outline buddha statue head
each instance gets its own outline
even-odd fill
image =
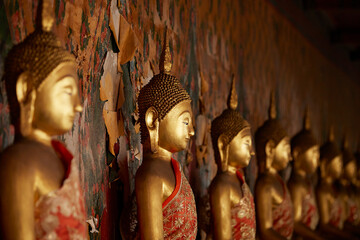
[[[171,61],[171,55],[167,38],[167,34],[165,34],[165,41],[160,60],[160,73],[156,75],[141,89],[138,97],[139,113],[139,118],[141,134],[141,143],[143,144],[145,153],[148,150],[155,154],[160,149],[173,153],[186,149],[190,137],[194,135],[193,120],[193,116],[191,106],[191,99],[189,95],[181,85],[178,79],[170,74],[172,64]]]
[[[279,122],[276,118],[277,113],[275,103],[275,96],[272,91],[270,99],[269,118],[262,126],[258,128],[255,134],[255,145],[257,160],[258,160],[259,172],[262,173],[272,168],[276,171],[284,170],[288,164],[292,159],[290,151],[290,141],[288,136],[286,132]]]
[[[23,136],[44,139],[56,135],[63,134],[72,128],[75,113],[82,110],[78,94],[77,81],[76,64],[74,56],[64,49],[54,33],[50,32],[54,21],[51,14],[52,8],[49,2],[43,1],[39,6],[37,17],[37,22],[35,31],[26,37],[23,41],[12,48],[5,59],[4,76],[10,109],[11,121],[15,125],[16,137]]]
[[[252,145],[250,125],[241,115],[237,110],[238,99],[236,91],[234,78],[233,77],[227,104],[228,108],[222,112],[222,114],[213,120],[211,126],[211,134],[215,157],[215,160],[218,166],[219,171],[224,172],[228,170],[228,166],[232,166],[236,168],[242,168],[248,166],[252,153],[251,143]]]
[[[319,164],[319,146],[311,130],[311,125],[308,108],[304,116],[303,129],[291,139],[291,146],[292,154],[294,161],[294,171],[301,171],[307,174],[311,174],[315,172]]]
[[[346,136],[344,136],[342,148],[343,171],[343,179],[350,183],[355,183],[357,179],[357,164],[355,156],[352,153],[349,148],[348,140]]]
[[[331,125],[329,133],[328,141],[321,146],[320,151],[320,163],[321,177],[324,178],[338,179],[341,176],[343,168],[342,159],[341,153],[337,147],[334,141],[335,140],[334,131],[333,127]]]

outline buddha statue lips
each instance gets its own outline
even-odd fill
[[[11,119],[15,127],[15,142],[1,153],[0,160],[2,167],[0,171],[0,209],[1,239],[86,239],[86,222],[85,210],[78,172],[78,163],[68,151],[60,142],[52,140],[53,136],[65,133],[72,128],[75,114],[82,111],[78,94],[75,58],[61,46],[60,42],[51,31],[53,20],[50,13],[53,9],[49,1],[44,1],[39,4],[39,9],[36,30],[26,37],[24,41],[13,47],[6,58],[4,76],[10,109]]]
[[[138,98],[140,130],[144,153],[143,162],[136,173],[135,186],[137,214],[138,225],[135,229],[137,236],[143,239],[172,239],[176,236],[185,239],[195,239],[197,230],[197,220],[195,203],[193,194],[189,184],[184,175],[178,162],[171,157],[173,153],[186,149],[190,138],[194,135],[193,122],[193,116],[191,106],[191,99],[189,95],[174,76],[170,75],[171,67],[171,56],[166,33],[164,46],[160,61],[160,73],[154,76],[140,91]]]

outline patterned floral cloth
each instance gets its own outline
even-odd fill
[[[196,238],[197,230],[197,218],[196,207],[193,193],[189,183],[180,168],[179,164],[175,159],[171,159],[172,166],[175,174],[176,182],[175,188],[171,195],[162,203],[163,215],[163,223],[164,239],[167,240],[186,239],[192,240]],[[129,218],[130,218],[130,233],[128,237],[130,239],[140,239],[139,226],[137,218],[137,208],[135,194],[133,194],[132,201],[132,205]]]
[[[339,197],[337,197],[335,198],[330,210],[330,219],[329,223],[333,226],[337,228],[342,229],[343,227],[342,213],[341,200]]]
[[[247,239],[245,240],[255,239],[256,228],[254,200],[250,190],[243,177],[241,173],[237,171],[236,173],[239,180],[241,184],[241,188],[243,193],[243,196],[239,203],[231,208],[231,219],[233,238],[234,240]]]
[[[282,203],[277,206],[273,207],[273,211],[272,213],[273,219],[273,229],[277,232],[284,237],[288,239],[291,239],[293,232],[294,227],[293,208],[289,192],[282,179],[279,176],[278,180],[281,182],[283,189],[284,194]]]
[[[310,187],[308,192],[304,198],[302,202],[301,222],[311,229],[315,230],[318,224],[319,220],[319,216],[315,198],[314,192],[312,187]]]
[[[66,175],[62,186],[58,189],[40,197],[36,203],[35,208],[35,229],[36,239],[57,240],[57,239],[68,240],[80,240],[87,239],[86,220],[84,202],[79,180],[77,165],[77,161],[72,161],[73,156],[71,154],[59,141],[52,141],[52,145],[54,149],[58,154],[63,162],[66,170]]]
[[[176,179],[176,184],[175,189],[171,195],[163,202],[162,206],[163,210],[164,232],[164,239],[174,240],[177,239],[187,239],[191,240],[196,238],[197,230],[197,218],[196,207],[193,193],[191,187],[181,170],[179,164],[175,159],[171,159],[172,165],[175,173]]]

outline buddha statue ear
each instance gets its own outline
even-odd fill
[[[157,110],[153,107],[149,107],[146,112],[145,117],[145,121],[149,134],[151,151],[152,153],[156,153],[158,151],[159,145],[159,123],[158,114]]]
[[[294,160],[298,158],[299,154],[299,149],[300,148],[296,147],[292,150],[292,155]]]
[[[265,145],[265,152],[266,156],[265,161],[265,168],[268,169],[271,167],[274,159],[275,153],[275,145],[274,141],[270,139],[270,141],[269,139]]]
[[[226,136],[223,134],[221,134],[217,141],[219,153],[220,154],[221,166],[221,170],[222,172],[226,172],[228,169],[228,162],[229,148],[229,144],[226,144]]]
[[[292,149],[292,157],[294,161],[294,166],[300,166],[301,163],[298,161],[296,161],[298,158],[300,154],[299,147],[294,147],[296,148]]]
[[[30,83],[31,83],[30,78],[31,78],[27,72],[22,72],[24,73],[21,73],[17,80],[16,85],[16,93],[17,99],[19,103],[20,109],[20,131],[23,137],[24,136],[28,136],[32,130],[32,126],[34,114],[34,106],[36,95],[36,90],[32,87]]]
[[[321,159],[320,162],[320,172],[321,178],[324,178],[327,174],[326,164],[326,160],[325,159]]]

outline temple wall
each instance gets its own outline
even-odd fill
[[[80,94],[84,108],[77,118],[71,132],[60,137],[80,161],[80,169],[86,200],[88,216],[99,218],[100,234],[91,234],[92,239],[107,239],[118,235],[118,214],[114,213],[121,209],[123,196],[128,196],[133,189],[133,179],[142,157],[136,100],[137,95],[142,86],[148,82],[154,74],[150,65],[154,66],[156,74],[165,28],[168,29],[173,60],[173,74],[177,76],[191,95],[194,115],[199,115],[200,86],[206,82],[210,88],[202,94],[205,105],[205,115],[211,120],[225,109],[231,78],[234,73],[239,97],[238,109],[252,126],[253,132],[267,119],[270,91],[275,91],[279,119],[291,137],[301,129],[304,109],[309,106],[313,132],[321,144],[326,138],[329,126],[334,123],[336,139],[339,144],[345,130],[348,134],[351,145],[354,149],[359,134],[360,82],[324,56],[282,15],[266,0],[220,0],[199,1],[193,0],[118,0],[111,6],[111,0],[59,0],[54,3],[56,22],[54,30],[68,50],[77,57]],[[12,43],[17,43],[34,30],[34,24],[37,1],[21,0],[4,0],[0,16],[4,21],[6,12],[8,22],[1,21],[0,59],[1,73],[5,55]],[[1,82],[0,109],[0,151],[13,142],[13,129],[10,125],[4,82]],[[196,167],[194,163],[186,164],[185,158],[189,155],[184,152],[176,154],[188,177]],[[103,109],[105,102],[100,94],[107,94],[118,103],[116,108],[104,113]],[[247,170],[247,180],[253,188],[256,177],[256,162],[254,158]],[[113,87],[100,88],[101,78],[108,73],[112,76]],[[107,64],[105,60],[111,54],[123,64]],[[111,23],[121,29],[116,41],[110,27]],[[105,125],[104,119],[109,119],[111,111],[115,113],[116,118]],[[210,162],[209,169],[211,174],[215,173],[214,164]],[[114,20],[115,13],[120,13],[120,20]],[[108,142],[115,137],[115,146]],[[126,62],[126,56],[130,56],[130,61]],[[193,147],[188,151],[195,153]],[[126,49],[132,49],[129,54]]]

